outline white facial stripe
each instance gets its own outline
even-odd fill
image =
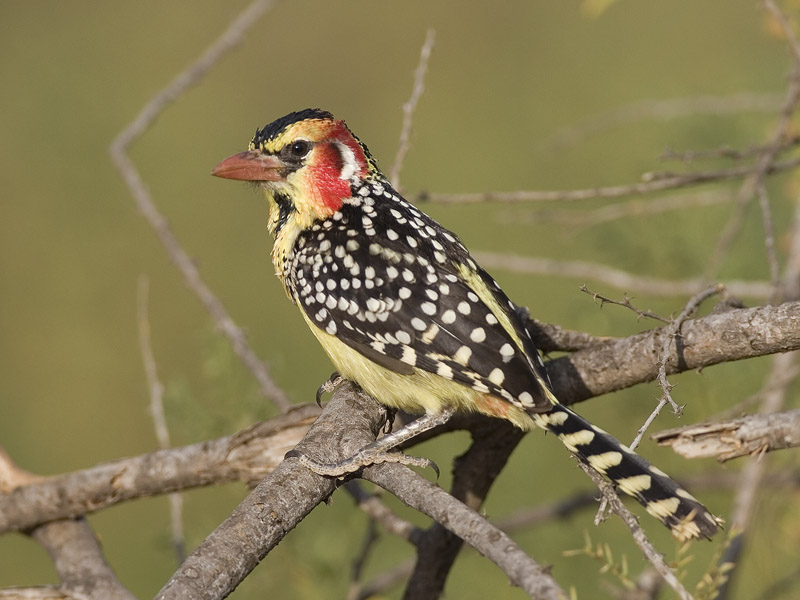
[[[338,149],[339,149],[343,162],[343,166],[339,177],[343,180],[348,180],[355,174],[358,169],[358,165],[354,151],[350,147],[343,143],[339,142],[335,142]]]

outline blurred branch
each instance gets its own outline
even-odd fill
[[[656,198],[630,199],[615,203],[609,203],[596,208],[587,208],[579,210],[562,209],[557,207],[551,208],[540,208],[524,210],[517,207],[506,209],[498,214],[498,220],[503,223],[511,223],[518,225],[522,223],[539,224],[553,222],[566,224],[574,228],[589,227],[627,218],[644,217],[675,211],[694,210],[698,208],[731,203],[732,196],[728,189],[713,189],[684,193],[663,195]]]
[[[455,460],[451,495],[472,510],[478,510],[482,505],[492,485],[501,472],[512,453],[524,436],[523,432],[506,421],[494,419],[485,419],[470,428],[473,440],[468,450]],[[438,598],[443,592],[447,577],[466,539],[438,519],[420,537],[417,544],[418,552],[416,564],[405,591],[404,598],[411,600],[422,598]]]
[[[410,148],[410,141],[412,130],[412,124],[414,112],[424,90],[424,80],[428,69],[428,65],[435,41],[435,30],[431,28],[426,32],[426,37],[421,48],[419,62],[414,74],[414,82],[410,98],[403,106],[403,122],[397,152],[391,169],[389,178],[393,187],[399,189],[400,174],[406,155]]]
[[[477,513],[434,484],[426,480],[406,467],[394,464],[382,464],[365,468],[363,474],[364,478],[390,491],[406,504],[427,515],[465,541],[501,568],[512,584],[521,587],[531,598],[564,600],[566,595],[552,578],[547,571],[521,550],[514,541],[503,532],[492,525]]]
[[[737,572],[755,511],[756,502],[766,474],[768,458],[759,456],[748,459],[741,472],[739,485],[735,495],[731,518],[731,539],[718,562],[720,570],[727,569],[727,577],[717,590],[715,600],[726,600],[732,591],[732,581]],[[765,174],[772,163],[780,145],[788,136],[794,113],[800,101],[800,44],[786,16],[772,0],[764,0],[763,5],[778,22],[786,38],[794,63],[783,107],[778,124],[768,145],[750,178],[746,179],[740,190],[740,200],[763,187]],[[762,413],[775,413],[784,406],[789,386],[793,382],[800,367],[797,353],[787,353],[775,357],[772,361],[772,368],[767,378],[760,409]],[[783,279],[785,297],[792,300],[800,300],[800,197],[795,203],[795,212],[790,235],[789,257]],[[765,220],[766,242],[769,249],[770,223]],[[779,283],[773,273],[777,298],[779,291]]]
[[[135,498],[157,495],[197,487],[236,481],[254,482],[261,479],[281,462],[284,454],[298,443],[321,410],[314,404],[300,405],[286,413],[234,435],[182,447],[161,450],[135,457],[104,463],[81,471],[39,479],[0,495],[0,533],[23,530],[51,520],[76,517]]]
[[[739,188],[734,211],[719,236],[715,250],[707,266],[705,274],[708,280],[713,278],[741,230],[747,206],[758,191],[764,184],[765,177],[772,172],[777,164],[776,158],[790,136],[789,131],[794,113],[800,100],[800,57],[793,52],[795,62],[779,115],[778,123],[771,137],[765,146]],[[781,23],[791,48],[796,47],[797,43],[784,15],[771,0],[765,0],[764,5]],[[771,233],[771,222],[768,205],[761,204],[766,233],[765,239],[768,249]]]
[[[675,280],[660,279],[631,273],[601,264],[582,261],[570,261],[538,257],[525,257],[517,255],[479,251],[472,253],[473,257],[486,268],[529,274],[579,278],[603,283],[629,293],[645,294],[663,297],[690,296],[706,286],[702,278]],[[767,298],[772,290],[771,285],[764,281],[734,281],[723,282],[726,288],[733,296],[752,298]]]
[[[44,547],[52,560],[60,581],[60,585],[30,588],[12,588],[0,591],[0,599],[20,598],[60,598],[80,600],[135,600],[134,596],[122,585],[105,559],[99,544],[88,524],[83,519],[51,521],[28,529],[26,533]],[[4,450],[0,449],[0,494],[13,494],[15,490],[42,481],[42,477],[28,472],[17,466]]]
[[[247,30],[252,27],[260,16],[272,7],[274,0],[256,0],[238,15],[223,34],[193,63],[147,103],[133,121],[115,138],[110,147],[110,153],[114,163],[128,187],[141,213],[156,233],[169,257],[182,274],[187,287],[195,294],[212,317],[217,328],[230,342],[236,354],[253,374],[258,382],[262,394],[273,401],[280,410],[286,411],[291,403],[285,392],[274,382],[265,363],[259,359],[248,343],[243,332],[235,323],[220,300],[202,279],[196,266],[172,232],[165,217],[159,211],[138,171],[128,154],[129,147],[147,131],[161,113],[190,88],[198,83],[212,67],[238,44]]]
[[[429,202],[447,204],[455,204],[488,202],[499,203],[561,201],[570,201],[617,198],[640,194],[644,194],[699,185],[707,183],[739,179],[749,176],[754,171],[751,165],[740,165],[723,169],[676,174],[672,173],[644,174],[643,181],[633,184],[560,191],[544,191],[530,190],[505,192],[453,193],[427,192],[419,192],[412,200],[419,203]],[[780,161],[775,161],[768,165],[764,175],[772,174],[794,169],[800,164],[800,158],[797,157]]]
[[[669,446],[679,454],[687,458],[698,458],[715,457],[722,462],[738,457],[750,455],[756,456],[776,450],[800,446],[800,409],[784,412],[751,415],[737,419],[693,425],[665,430],[652,436],[660,445]],[[799,373],[796,364],[793,375]]]
[[[781,296],[781,290],[780,273],[776,248],[775,237],[775,233],[772,212],[766,188],[763,181],[758,184],[756,192],[759,202],[764,230],[764,243],[770,276],[771,288],[771,292],[768,299],[770,303],[777,301]]]
[[[702,159],[717,159],[721,158],[735,160],[743,160],[760,156],[767,150],[767,146],[763,145],[755,145],[740,150],[726,146],[704,150],[691,150],[680,152],[669,150],[665,151],[660,157],[663,160],[676,160],[687,163]],[[779,149],[779,153],[787,151],[797,147],[800,143],[800,135],[791,135],[785,141]],[[783,104],[783,99],[775,103],[774,109],[779,110]],[[780,98],[777,94],[775,98]]]
[[[140,277],[137,300],[140,350],[150,393],[150,413],[152,418],[158,442],[160,449],[168,449],[171,445],[170,438],[163,403],[163,394],[164,388],[158,377],[157,367],[151,344],[151,332],[148,307],[148,299],[149,283],[147,277]],[[186,555],[183,525],[183,503],[181,495],[177,493],[169,494],[171,533],[173,548],[179,565],[184,559]]]
[[[736,115],[746,112],[771,112],[781,107],[782,95],[775,93],[742,92],[726,96],[704,96],[663,100],[648,100],[620,107],[608,112],[592,116],[569,127],[562,129],[544,141],[543,146],[569,147],[578,145],[590,137],[626,125],[645,120],[667,120],[704,115],[716,116],[725,115]]]
[[[353,498],[360,509],[373,521],[379,524],[388,532],[415,545],[422,531],[408,521],[401,518],[393,512],[374,494],[367,493],[357,480],[345,482],[344,487]]]

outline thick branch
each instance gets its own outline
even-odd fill
[[[298,459],[292,458],[284,461],[267,476],[217,529],[212,532],[199,547],[194,550],[155,598],[159,600],[213,600],[226,597],[284,537],[292,529],[335,490],[336,480],[317,475],[301,466]],[[312,458],[334,461],[346,458],[375,438],[384,421],[385,415],[379,404],[353,390],[351,385],[342,385],[337,389],[323,413],[296,448]]]
[[[394,464],[382,464],[366,468],[363,477],[391,492],[407,505],[429,516],[460,537],[500,567],[514,585],[520,586],[532,598],[543,599],[564,600],[567,596],[547,571],[521,550],[511,538],[486,520],[476,512],[455,499],[443,489],[426,480],[406,467]]]
[[[468,451],[456,460],[453,476],[452,495],[473,510],[478,510],[483,503],[491,486],[504,467],[511,454],[523,437],[523,433],[508,422],[495,419],[486,419],[470,429],[473,436],[473,442]],[[439,522],[434,522],[419,540],[417,561],[404,595],[407,599],[439,598],[444,588],[447,577],[463,544],[462,538],[450,531]]]
[[[238,480],[257,481],[282,461],[284,453],[297,444],[319,412],[317,405],[306,405],[243,433],[193,445],[154,452],[137,457],[110,462],[77,472],[42,479],[0,495],[0,532],[24,530],[51,520],[76,517],[129,499]]]
[[[660,432],[652,436],[660,445],[670,446],[678,453],[687,458],[715,457],[722,462],[742,456],[753,455],[776,450],[800,446],[800,409],[790,411],[766,414],[757,414],[735,419],[676,428]]]
[[[38,527],[31,533],[32,537],[42,544],[52,558],[61,583],[59,589],[71,596],[94,600],[135,600],[134,595],[124,588],[105,559],[97,539],[84,519],[63,520]]]
[[[782,305],[730,310],[686,322],[671,346],[671,355],[666,365],[668,374],[764,355],[800,349],[800,302],[789,302]],[[563,403],[569,404],[652,380],[658,376],[658,358],[664,343],[665,327],[597,345],[551,361],[547,366],[556,394]]]

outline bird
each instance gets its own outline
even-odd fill
[[[211,172],[216,177],[251,182],[263,190],[269,209],[267,228],[274,239],[271,255],[278,280],[342,378],[355,382],[361,389],[387,407],[424,416],[365,449],[344,464],[327,465],[308,459],[303,463],[320,474],[339,475],[373,462],[388,460],[424,465],[430,462],[398,459],[399,453],[384,451],[423,429],[446,421],[456,412],[472,412],[505,419],[526,432],[538,427],[553,433],[577,458],[597,470],[664,524],[678,540],[713,537],[722,521],[674,480],[610,435],[558,401],[553,391],[543,361],[518,310],[491,275],[481,268],[458,237],[404,198],[384,175],[365,144],[341,121],[325,110],[310,108],[290,113],[256,130],[247,150],[224,159]]]

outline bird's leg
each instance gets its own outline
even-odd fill
[[[414,421],[394,432],[362,448],[351,457],[336,463],[325,463],[317,461],[296,450],[292,450],[285,454],[286,458],[295,457],[299,459],[301,464],[310,470],[320,475],[338,477],[354,472],[366,466],[384,463],[397,463],[425,468],[429,467],[434,469],[438,478],[439,470],[436,464],[427,458],[407,456],[399,452],[391,451],[396,447],[424,432],[445,423],[451,418],[455,411],[449,408],[437,413],[427,413]]]
[[[321,407],[322,405],[321,398],[324,393],[332,393],[344,380],[337,371],[334,371],[327,380],[320,385],[316,392],[316,403]]]

